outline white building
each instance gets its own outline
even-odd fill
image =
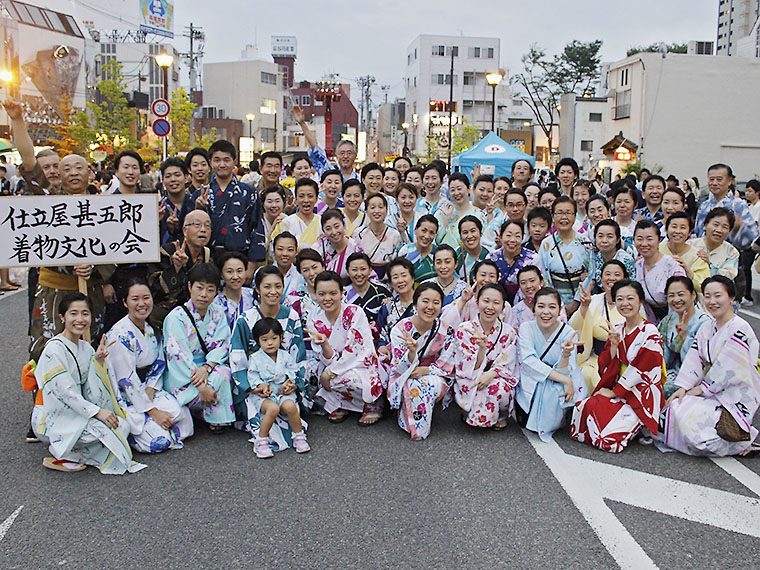
[[[473,125],[484,130],[490,130],[492,105],[492,87],[486,83],[486,74],[498,72],[500,68],[500,40],[496,38],[420,35],[408,46],[405,79],[406,120],[410,123],[409,144],[411,151],[417,154],[424,154],[426,146],[426,136],[431,135],[441,141],[439,146],[446,147],[451,79],[450,74],[452,49],[454,53],[453,89],[454,121],[464,117]]]
[[[716,55],[736,55],[744,57],[760,57],[760,0],[719,0],[719,6]]]
[[[584,97],[573,94],[565,94],[560,98],[559,145],[559,157],[572,157],[577,161],[582,171],[587,172],[593,164],[605,158],[601,147],[606,141],[606,128],[609,116],[609,105],[606,97]]]
[[[703,176],[710,163],[722,162],[731,165],[740,181],[760,174],[760,96],[760,59],[735,57],[676,54],[638,53],[610,65],[607,81],[610,89],[608,98],[609,116],[606,126],[606,141],[612,141],[618,134],[638,145],[638,157],[644,166],[680,177]],[[616,173],[623,166],[619,161],[601,165],[611,166]]]
[[[204,113],[210,114],[210,110],[215,108],[217,117],[244,121],[246,135],[250,125],[246,115],[253,114],[252,132],[255,142],[255,150],[284,150],[286,136],[278,136],[275,145],[275,133],[282,135],[284,100],[286,94],[279,76],[279,66],[270,59],[258,59],[255,47],[247,46],[239,61],[203,63],[203,103]]]

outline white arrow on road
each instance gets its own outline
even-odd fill
[[[10,528],[17,517],[20,513],[24,506],[20,505],[0,526],[0,541],[2,541],[5,535]]]
[[[534,433],[524,431],[529,441],[621,568],[628,569],[657,568],[654,563],[605,503],[606,499],[755,537],[760,537],[760,499],[753,498],[686,482],[616,466],[566,454],[555,441],[544,443]],[[760,489],[760,477],[730,457],[729,461],[719,460],[714,462],[754,492]]]

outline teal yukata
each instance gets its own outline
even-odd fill
[[[227,365],[228,359],[230,331],[224,311],[219,305],[210,304],[203,319],[194,306],[191,299],[183,306],[188,308],[208,350],[208,355],[204,353],[194,325],[182,307],[177,307],[171,311],[164,321],[164,332],[166,359],[166,372],[164,380],[164,388],[175,397],[180,405],[187,405],[192,411],[200,413],[205,421],[212,425],[228,424],[234,421],[234,414],[232,402],[231,373]],[[213,403],[201,403],[199,390],[190,382],[192,371],[207,362],[217,364],[208,377],[207,384],[217,393],[217,401]]]

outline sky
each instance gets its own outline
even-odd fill
[[[337,73],[343,82],[368,74],[376,77],[375,104],[382,99],[381,85],[389,85],[389,99],[402,95],[407,48],[418,34],[433,34],[499,37],[501,41],[501,67],[512,73],[520,71],[520,58],[534,42],[553,54],[575,39],[582,41],[602,40],[602,61],[614,61],[622,58],[629,47],[657,42],[680,43],[692,40],[716,40],[718,0],[620,0],[613,2],[598,0],[468,0],[464,2],[421,0],[386,0],[379,2],[324,0],[320,2],[245,0],[174,0],[175,18],[173,45],[181,52],[188,50],[188,41],[180,36],[189,22],[202,27],[206,35],[204,63],[238,60],[245,44],[257,44],[261,58],[269,58],[272,35],[293,35],[299,42],[294,78],[316,81],[331,73]],[[139,0],[38,0],[41,5],[95,19],[97,27],[123,29],[135,26],[139,19]],[[186,83],[187,68],[181,71]]]

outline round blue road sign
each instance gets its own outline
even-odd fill
[[[160,118],[154,121],[152,125],[152,128],[155,134],[160,137],[163,137],[168,135],[170,131],[170,123],[165,119]]]

